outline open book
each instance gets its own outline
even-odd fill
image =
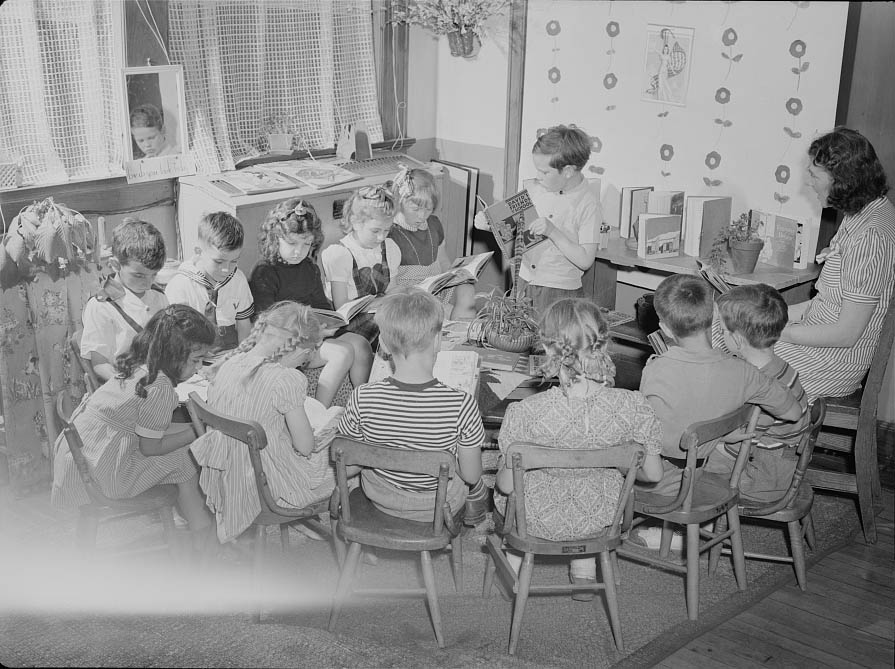
[[[221,173],[211,177],[210,182],[220,189],[234,195],[252,195],[284,190],[294,189],[300,186],[296,182],[278,173],[264,169],[259,166],[255,166],[234,171]]]
[[[444,289],[466,283],[474,283],[493,254],[492,250],[483,253],[456,259],[448,271],[428,278],[419,283],[418,286],[434,294]]]
[[[723,294],[729,291],[731,287],[710,265],[696,258],[696,262],[700,275],[714,287],[719,293]]]
[[[377,297],[374,295],[366,295],[344,303],[338,310],[332,310],[320,308],[312,308],[312,312],[317,316],[325,328],[343,327],[349,323],[349,321],[360,313],[370,311],[367,307]]]
[[[527,190],[523,190],[502,201],[496,202],[483,211],[493,235],[500,245],[505,258],[509,259],[514,257],[516,229],[519,229],[522,235],[522,254],[547,239],[545,235],[535,235],[527,231],[527,227],[539,216]]]
[[[305,185],[318,190],[361,179],[360,175],[350,171],[336,164],[308,159],[310,160],[294,160],[269,163],[259,167],[263,170],[284,176],[297,182],[301,185]]]
[[[438,351],[433,371],[433,375],[440,381],[450,387],[467,392],[471,395],[476,396],[479,377],[479,354],[474,351],[462,350]],[[385,360],[381,355],[376,354],[369,378],[370,383],[381,381],[391,376],[393,372],[391,362]]]
[[[315,443],[314,452],[322,450],[332,442],[337,432],[338,423],[344,411],[344,407],[336,406],[326,407],[314,397],[306,397],[304,404],[304,409],[314,433]]]

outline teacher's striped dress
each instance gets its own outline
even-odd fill
[[[875,304],[876,308],[863,334],[853,347],[813,347],[778,341],[774,351],[798,371],[803,386],[810,397],[847,395],[859,388],[868,369],[879,338],[886,310],[895,285],[895,206],[884,196],[869,203],[857,214],[845,217],[838,231],[831,241],[830,250],[815,286],[818,293],[812,300],[801,321],[805,325],[837,323],[844,300],[866,304]]]

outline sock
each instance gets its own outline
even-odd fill
[[[583,558],[581,559],[572,559],[570,565],[570,574],[572,577],[589,579],[596,579],[596,563],[595,558]]]
[[[482,479],[480,478],[474,485],[470,486],[467,497],[467,502],[472,501],[479,501],[486,498],[489,490]]]
[[[505,552],[508,562],[518,576],[520,570],[523,559],[523,556],[517,553],[512,551],[506,550]]]

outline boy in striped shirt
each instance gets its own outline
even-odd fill
[[[456,475],[448,483],[447,501],[454,515],[466,504],[464,523],[471,525],[484,519],[490,492],[481,479],[482,470],[481,449],[484,438],[482,419],[475,399],[468,393],[448,387],[434,377],[433,370],[440,344],[444,312],[439,300],[427,292],[416,288],[406,288],[384,297],[374,317],[380,329],[380,345],[393,361],[394,373],[382,381],[362,385],[354,390],[339,424],[341,434],[371,443],[403,449],[446,451],[455,456],[457,461]],[[377,469],[364,469],[360,477],[364,493],[382,513],[422,522],[432,522],[437,480],[432,476]]]
[[[757,428],[762,432],[755,437],[751,456],[740,478],[740,491],[744,497],[769,502],[782,496],[789,487],[798,459],[795,448],[810,419],[806,394],[800,382],[796,370],[774,353],[774,346],[788,321],[788,308],[781,294],[774,288],[765,284],[734,286],[730,291],[718,297],[716,303],[725,345],[730,352],[757,367],[765,375],[776,380],[789,389],[803,410],[802,416],[796,421],[782,421],[762,412]],[[737,446],[722,443],[710,454],[705,470],[728,474],[732,471],[737,453]]]

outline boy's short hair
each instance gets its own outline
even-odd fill
[[[654,295],[654,307],[659,318],[669,329],[676,338],[686,337],[711,328],[714,311],[713,289],[709,283],[700,277],[684,274],[674,274],[664,279],[657,288]]]
[[[718,297],[717,303],[720,316],[725,327],[730,331],[742,334],[751,346],[758,349],[770,348],[778,341],[781,333],[788,321],[788,307],[783,297],[778,290],[766,284],[733,286],[730,291]]]
[[[583,169],[590,157],[592,146],[591,138],[581,129],[574,126],[559,125],[551,128],[537,139],[532,148],[532,153],[538,153],[551,156],[549,166],[560,171],[567,165],[571,165],[579,170]]]
[[[242,248],[244,241],[244,230],[240,221],[232,215],[226,212],[220,211],[204,215],[200,221],[198,228],[198,237],[201,242],[227,252],[238,250]]]
[[[137,262],[151,270],[158,271],[163,267],[166,257],[166,249],[163,237],[157,228],[150,223],[131,217],[127,217],[113,229],[111,244],[112,255],[122,265],[126,265],[131,262]]]
[[[131,110],[129,117],[131,127],[149,127],[156,128],[160,130],[164,128],[164,116],[162,110],[150,103],[145,103]]]
[[[444,319],[444,309],[442,303],[431,294],[417,287],[406,287],[384,297],[376,312],[374,319],[380,330],[380,338],[389,353],[404,356],[420,351],[431,345],[433,340],[440,332]]]

